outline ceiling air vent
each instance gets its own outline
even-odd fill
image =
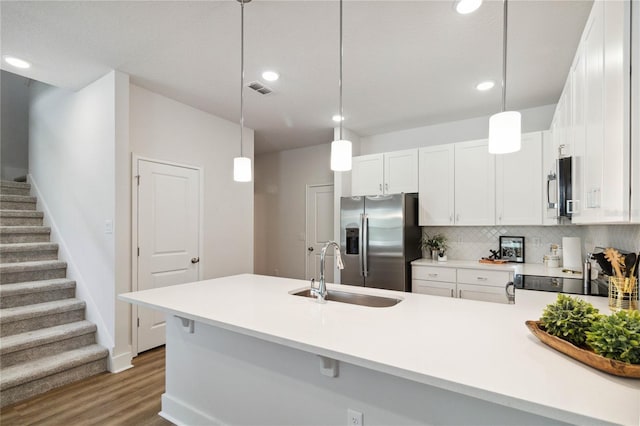
[[[263,95],[266,95],[272,93],[272,89],[271,89],[259,82],[255,81],[248,84],[248,87]]]

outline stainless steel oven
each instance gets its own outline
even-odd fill
[[[514,283],[516,289],[532,290],[574,294],[583,294],[583,280],[575,278],[567,278],[544,276],[515,274]],[[608,296],[608,285],[606,280],[602,279],[591,280],[590,296]]]

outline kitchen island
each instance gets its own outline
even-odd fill
[[[306,281],[246,274],[121,295],[122,300],[163,311],[167,314],[166,385],[161,415],[177,424],[347,424],[347,409],[364,413],[364,424],[578,424],[640,424],[640,381],[615,377],[596,371],[541,344],[527,329],[523,321],[538,318],[545,305],[554,301],[556,294],[518,290],[514,306],[329,284],[328,288],[404,299],[394,307],[376,308],[333,302],[321,303],[289,293],[309,286]],[[587,298],[607,314],[606,298]]]

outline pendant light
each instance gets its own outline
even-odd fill
[[[507,0],[504,0],[503,35],[503,71],[502,82],[502,107],[501,112],[491,116],[489,122],[489,142],[488,147],[489,153],[496,154],[504,154],[519,151],[521,147],[521,114],[516,111],[505,111],[506,107],[506,86],[507,82],[506,78],[507,60],[507,25],[508,7]]]
[[[330,166],[332,171],[349,171],[352,167],[352,142],[343,138],[343,123],[344,119],[343,108],[343,95],[342,91],[343,73],[343,1],[340,0],[339,4],[340,8],[340,47],[340,66],[339,89],[339,112],[341,119],[339,129],[339,139],[332,142],[331,147],[331,157]]]
[[[241,64],[240,87],[240,156],[234,158],[234,169],[233,171],[234,181],[239,182],[250,182],[252,178],[251,163],[251,158],[243,156],[243,132],[244,126],[243,101],[244,71],[244,4],[249,2],[252,0],[237,0],[241,5]]]

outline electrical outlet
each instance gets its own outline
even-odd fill
[[[541,237],[532,237],[532,242],[534,246],[540,246],[542,245],[542,241]]]
[[[112,234],[113,232],[113,221],[111,220],[105,220],[105,226],[104,230],[105,234]]]
[[[357,411],[352,409],[348,409],[348,426],[363,426],[363,413]]]

